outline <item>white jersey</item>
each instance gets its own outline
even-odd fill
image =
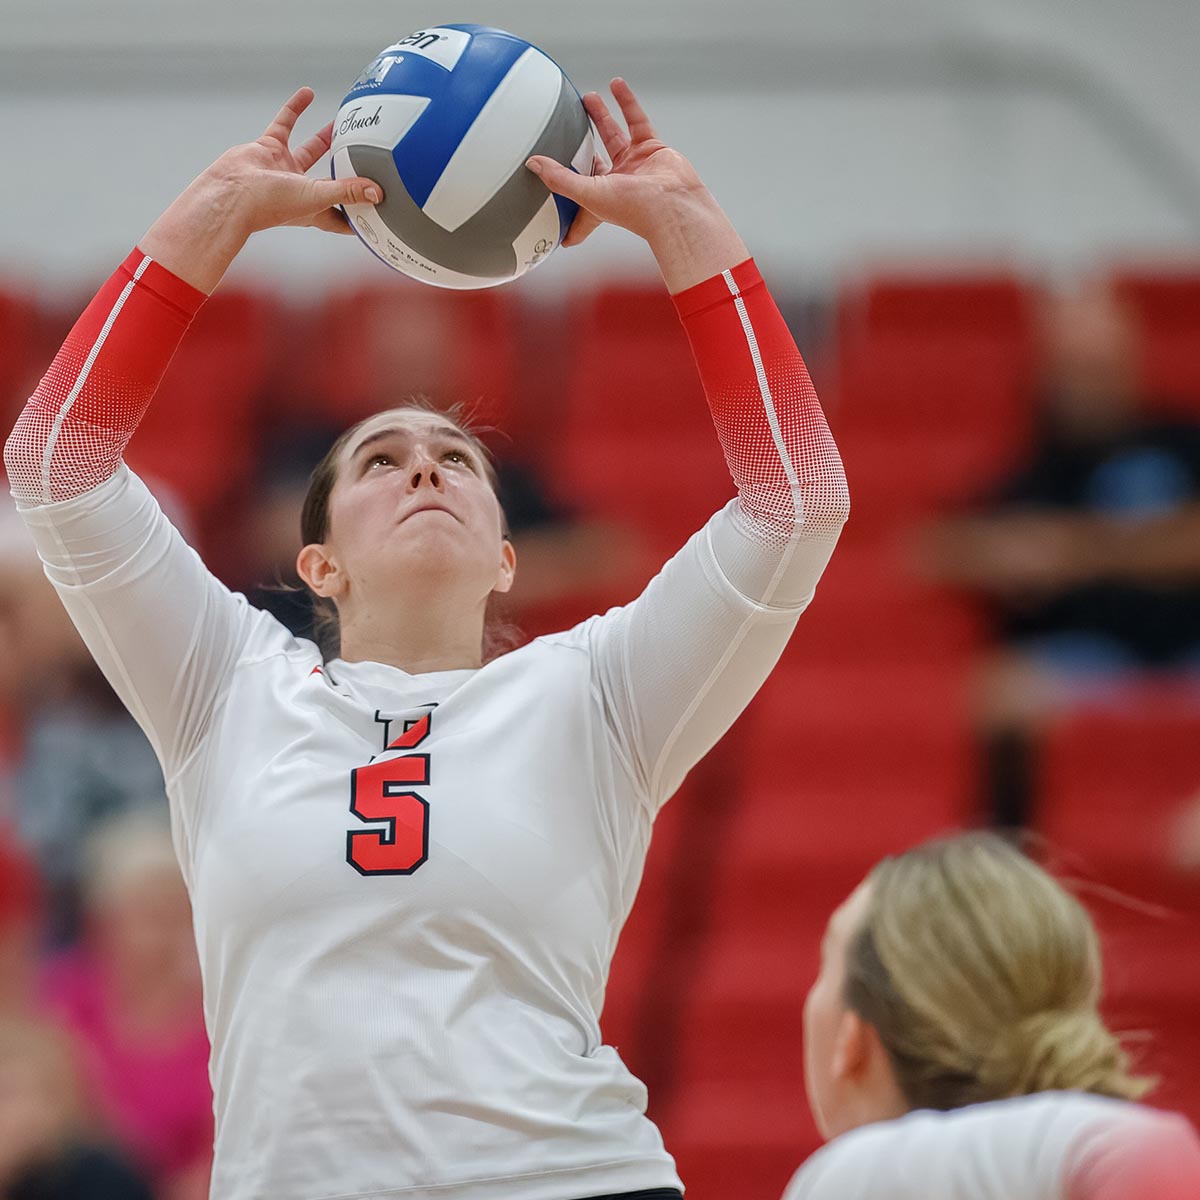
[[[1194,1132],[1182,1117],[1121,1101],[1075,1092],[1048,1092],[942,1112],[916,1111],[898,1119],[868,1125],[839,1136],[813,1155],[796,1173],[783,1200],[1196,1200],[1200,1195],[1200,1149]]]
[[[183,284],[146,264],[130,266],[84,324],[89,333],[59,356],[67,366],[35,398],[9,444],[10,477],[51,579],[106,675],[147,733],[164,766],[176,844],[193,904],[210,1037],[217,1130],[212,1194],[222,1200],[402,1197],[406,1200],[557,1200],[680,1185],[671,1159],[645,1113],[646,1090],[600,1037],[599,1020],[611,956],[638,886],[656,811],[745,706],[777,660],[831,553],[846,509],[822,511],[818,495],[839,496],[840,467],[809,390],[792,402],[788,435],[823,453],[818,491],[801,460],[757,468],[755,488],[708,521],[635,602],[473,669],[414,675],[378,662],[323,662],[319,650],[220,585],[172,527],[147,489],[108,449],[109,464],[68,463],[71,483],[56,493],[54,454],[73,395],[86,394],[91,327],[108,347],[131,309],[144,328],[178,318]],[[693,291],[699,320],[740,343],[741,362],[729,369],[761,413],[785,343],[800,360],[750,263]],[[753,505],[777,500],[782,486],[789,522],[758,520]],[[761,348],[742,292],[753,289],[764,311]],[[109,364],[104,387],[124,388]]]

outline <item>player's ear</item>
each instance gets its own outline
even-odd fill
[[[507,593],[511,588],[514,582],[516,566],[516,551],[510,539],[506,537],[502,542],[501,551],[501,560],[496,584],[493,590],[502,593]]]
[[[860,1080],[868,1072],[873,1052],[877,1048],[882,1052],[882,1046],[874,1029],[853,1010],[847,1009],[840,1016],[834,1043],[831,1068],[833,1076],[839,1080],[849,1082]]]
[[[297,573],[306,586],[317,595],[326,598],[335,598],[341,590],[342,579],[337,567],[321,544],[312,543],[302,548],[298,555],[296,565]]]

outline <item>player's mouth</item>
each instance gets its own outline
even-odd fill
[[[433,503],[423,503],[416,506],[400,518],[402,523],[412,517],[422,513],[439,512],[449,515],[456,520],[460,519],[447,507]]]

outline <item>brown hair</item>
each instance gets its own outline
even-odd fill
[[[850,1008],[875,1028],[890,1059],[900,1090],[913,1108],[950,1109],[977,1102],[1057,1089],[1073,1089],[1132,1100],[1149,1090],[1154,1081],[1131,1075],[1127,1054],[1100,1018],[1101,960],[1096,930],[1082,905],[1041,868],[997,834],[978,833],[934,841],[879,863],[870,874],[867,914],[848,947],[845,1000]]]
[[[329,505],[333,489],[337,481],[341,455],[345,447],[366,424],[380,414],[376,412],[343,431],[311,472],[300,518],[302,545],[324,543],[329,531]],[[477,453],[485,475],[494,493],[499,494],[499,481],[491,453],[460,404],[441,410],[425,397],[417,397],[386,411],[432,413],[442,416],[458,430]],[[500,595],[493,593],[488,602],[483,638],[482,657],[484,663],[516,647],[522,639],[520,632],[504,617]],[[340,645],[340,624],[335,602],[310,592],[314,615],[313,626],[315,639],[326,659],[337,656]],[[509,538],[507,519],[501,507],[502,532],[505,539]]]

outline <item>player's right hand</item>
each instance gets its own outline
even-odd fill
[[[309,169],[329,150],[332,134],[332,122],[294,149],[288,145],[296,123],[315,98],[311,88],[297,89],[257,141],[227,150],[204,174],[230,191],[234,208],[230,218],[242,224],[246,233],[283,225],[314,226],[337,234],[354,232],[335,206],[347,204],[376,203],[383,199],[382,188],[373,180],[357,176],[334,180],[307,176]]]

